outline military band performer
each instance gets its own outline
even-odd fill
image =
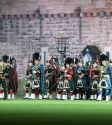
[[[60,69],[59,77],[59,81],[57,87],[56,94],[56,96],[57,94],[56,99],[59,99],[60,100],[62,95],[63,89],[64,78],[64,74],[65,64],[63,62]]]
[[[104,54],[100,55],[101,68],[100,66],[101,75],[99,85],[99,91],[98,95],[99,93],[97,101],[98,99],[98,101],[102,100],[102,98],[103,88],[106,92],[105,94],[106,100],[107,101],[109,101],[110,97],[109,98],[111,87],[110,74],[109,76],[110,72],[109,69],[109,65],[107,64],[108,60],[108,56],[107,56]]]
[[[78,61],[78,65],[76,71],[74,75],[74,79],[76,79],[77,83],[76,95],[75,99],[78,99],[82,98],[83,95],[83,99],[86,99],[86,96],[84,92],[83,91],[83,85],[86,86],[86,77],[83,76],[85,76],[85,72],[83,64],[83,60],[81,59],[79,60]]]
[[[78,64],[78,59],[74,57],[73,60],[73,68],[72,66],[73,72],[73,81],[75,85],[74,92],[74,100],[75,98],[77,87],[77,79],[78,75],[77,77],[76,72]]]
[[[44,95],[44,99],[49,98],[47,99],[52,99],[52,87],[54,83],[53,82],[53,77],[54,73],[53,75],[55,69],[53,67],[50,63],[50,60],[47,60],[46,63],[45,72],[46,80],[47,94],[48,95]]]
[[[78,78],[74,78],[75,73],[78,65],[78,59],[74,57],[73,60],[73,67],[72,68],[74,73],[73,74],[73,79],[75,83],[75,90],[76,88],[77,81],[75,80]]]
[[[0,99],[2,99],[6,100],[7,99],[7,95],[6,84],[5,76],[3,72],[3,70],[5,67],[2,59],[0,59]]]
[[[57,60],[58,59],[53,57],[50,59],[50,63],[54,69],[53,72],[53,82],[55,86],[54,86],[53,90],[56,91],[57,86],[59,82],[59,76],[58,78],[60,71],[60,69],[56,62]]]
[[[14,56],[11,58],[11,67],[12,67],[14,71],[15,83],[16,89],[18,89],[18,81],[17,68],[16,60]],[[17,90],[16,91],[17,93]]]
[[[28,99],[30,97],[31,99],[30,95],[29,97],[30,85],[32,81],[32,73],[33,61],[31,60],[28,61],[28,66],[26,72],[26,82],[24,86],[25,92],[25,97],[24,95],[23,99]],[[35,98],[35,94],[33,94],[32,98]]]
[[[65,63],[64,76],[63,92],[62,97],[63,100],[67,100],[68,97],[67,97],[70,93],[70,100],[74,100],[74,91],[75,85],[73,81],[73,70],[71,66],[72,63],[73,65],[73,61],[72,58],[68,57],[67,59],[66,57]]]
[[[94,60],[90,69],[90,82],[91,88],[90,99],[92,100],[97,99],[98,92],[98,88],[100,77],[100,68],[98,66],[98,62]]]
[[[15,99],[14,95],[18,94],[17,93],[17,87],[15,81],[15,73],[12,67],[11,68],[12,61],[10,57],[6,55],[5,55],[1,58],[3,58],[3,60],[5,67],[3,71],[4,74],[6,78],[7,87],[8,91],[8,99]]]
[[[32,90],[31,97],[34,93],[36,87],[37,88],[39,89],[39,98],[41,101],[43,93],[45,96],[46,94],[46,87],[45,76],[44,65],[40,63],[41,57],[40,53],[36,52],[33,54],[33,62],[34,66],[32,68],[32,81],[31,85],[30,85],[33,91]]]

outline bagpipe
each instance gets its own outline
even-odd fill
[[[45,70],[45,74],[49,73],[48,74],[48,76],[53,76],[53,72],[54,70],[52,66],[48,66],[50,67],[46,67]]]
[[[90,68],[90,78],[89,76],[90,80],[90,85],[87,89],[87,91],[90,87],[92,90],[98,90],[98,86],[100,78],[100,71],[98,66],[94,68]]]
[[[57,87],[57,89],[69,89],[70,88],[68,79],[67,78],[67,73],[68,75],[72,67],[68,69],[65,68],[62,73],[62,70],[61,73],[61,78]]]
[[[46,81],[46,85],[47,89],[49,89],[52,83],[51,82],[53,81],[54,69],[52,66],[47,66],[46,68],[45,66],[45,71]]]
[[[32,79],[32,67],[28,67],[27,69],[26,76],[27,74],[27,79]]]
[[[107,65],[105,66],[100,66],[101,76],[103,75],[107,75],[108,73],[107,72],[108,66]]]
[[[26,72],[27,77],[25,78],[26,80],[26,82],[24,86],[23,85],[24,89],[30,89],[32,85],[35,89],[36,88],[40,87],[40,82],[37,76],[37,73],[40,73],[40,66],[38,65],[39,66],[35,66],[33,67],[27,68],[27,74]]]
[[[26,81],[24,86],[23,86],[25,90],[28,89],[30,89],[30,85],[32,80],[32,67],[28,67],[26,73],[26,79],[25,77]]]
[[[85,81],[84,76],[88,76],[87,77],[89,76],[89,71],[87,66],[84,67],[83,65],[83,68],[81,70],[77,70],[76,75],[77,73],[77,88],[83,88],[84,85],[83,85]]]
[[[32,74],[35,75],[39,73],[40,75],[40,65],[38,65],[33,67],[32,68]]]

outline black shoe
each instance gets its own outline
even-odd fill
[[[3,98],[3,100],[6,100],[6,98]]]

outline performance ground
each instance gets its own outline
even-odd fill
[[[3,125],[5,124],[10,125],[10,124],[13,125],[34,125],[32,124],[39,125],[63,125],[70,125],[72,124],[77,125],[81,124],[88,125],[104,125],[112,123],[112,101],[107,102],[103,100],[103,101],[79,100],[69,101],[71,100],[62,101],[64,100],[37,100],[39,99],[31,100],[26,100],[18,98],[14,100],[0,100],[0,124]]]

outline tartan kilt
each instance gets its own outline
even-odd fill
[[[15,93],[13,94],[16,94],[16,87],[14,83],[12,81],[11,83],[9,79],[6,79],[7,87],[8,90],[13,90],[11,91]]]
[[[15,95],[17,92],[18,83],[17,80],[17,74],[14,69],[10,66],[9,67],[7,72],[9,76],[8,77],[6,80],[7,82],[7,88],[12,90],[12,93],[13,91]]]
[[[75,82],[72,80],[68,80],[70,88],[69,89],[70,91],[74,91],[76,87]]]
[[[87,81],[83,79],[83,88],[86,89],[87,89],[88,85],[87,86]]]
[[[16,88],[15,93],[16,94],[17,94],[18,86],[18,80],[17,71],[14,70],[15,76],[14,74],[15,82],[15,90]]]

